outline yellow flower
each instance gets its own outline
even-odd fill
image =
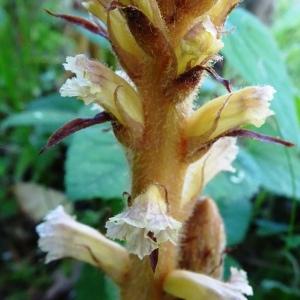
[[[218,300],[247,300],[244,295],[251,296],[253,295],[253,291],[247,280],[247,275],[244,271],[231,268],[231,276],[228,282],[223,282],[203,274],[200,274],[182,270],[173,271],[166,279],[164,285],[164,289],[169,293],[178,298],[188,300],[197,300],[201,299]]]
[[[62,206],[59,206],[45,217],[44,222],[38,225],[36,229],[39,235],[39,246],[41,250],[47,253],[46,259],[46,263],[62,258],[71,257],[88,263],[105,270],[112,278],[118,282],[121,281],[123,276],[127,270],[129,265],[129,256],[126,250],[122,247],[106,238],[94,229],[78,222],[72,217],[65,212]]]
[[[209,16],[205,16],[202,20],[196,23],[187,33],[181,40],[179,46],[177,47],[176,52],[178,63],[178,75],[193,67],[197,65],[203,65],[216,56],[223,46],[222,42],[219,38],[217,29],[211,20]]]
[[[200,142],[205,143],[218,137],[233,129],[249,124],[259,127],[263,125],[269,116],[273,115],[273,113],[270,109],[270,102],[273,98],[275,91],[272,86],[255,86],[245,88],[237,92],[222,96],[212,100],[205,104],[192,114],[188,120],[186,133],[189,138],[195,138]]]
[[[81,54],[74,57],[67,57],[67,61],[64,65],[65,69],[75,74],[76,76],[67,80],[60,90],[61,95],[65,97],[68,96],[73,97],[75,96],[81,99],[87,104],[96,103],[102,106],[105,110],[113,115],[118,121],[124,125],[126,125],[126,119],[123,114],[128,115],[133,120],[138,123],[143,124],[143,119],[142,106],[139,97],[131,84],[102,64],[88,59],[85,55]]]

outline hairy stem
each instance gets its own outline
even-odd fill
[[[150,184],[157,184],[165,191],[169,214],[176,219],[181,221],[181,213],[177,210],[179,209],[184,177],[187,166],[182,157],[182,131],[181,127],[184,121],[184,116],[185,112],[182,106],[175,107],[174,103],[151,91],[151,99],[148,94],[144,102],[145,120],[145,126],[143,138],[137,150],[133,153],[132,166],[132,194],[133,198],[143,192]],[[149,300],[172,299],[163,293],[162,288],[162,284],[165,276],[176,267],[177,257],[176,247],[169,242],[167,242],[160,247],[157,265],[154,275],[150,265],[149,257],[141,261],[136,258],[132,258],[133,266],[126,288],[123,289],[123,300],[145,299]],[[149,290],[145,293],[145,285]]]

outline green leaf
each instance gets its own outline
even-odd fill
[[[48,127],[50,131],[55,129],[65,123],[77,117],[78,111],[82,105],[80,101],[70,98],[63,98],[58,94],[56,93],[45,97],[39,98],[31,102],[27,105],[26,110],[20,113],[14,114],[5,119],[1,124],[1,129],[5,129],[10,127],[25,126]]]
[[[251,198],[257,193],[259,187],[259,183],[256,179],[256,175],[258,171],[255,163],[251,157],[244,151],[240,151],[239,157],[234,164],[237,173],[222,173],[215,178],[211,183],[209,183],[205,191],[208,195],[212,197],[217,203],[224,220],[227,234],[228,242],[229,245],[234,245],[240,243],[244,238],[249,226],[251,218],[252,210]]]
[[[129,179],[128,168],[124,154],[111,131],[103,131],[103,129],[107,129],[108,125],[97,126],[97,125],[74,134],[67,155],[65,181],[66,189],[68,197],[73,200],[77,200],[99,198],[120,198],[123,192],[128,190],[129,185],[128,182]]]
[[[278,91],[272,104],[281,132],[285,138],[294,142],[299,143],[299,129],[294,101],[295,91],[287,72],[282,56],[276,43],[269,30],[254,16],[242,9],[236,9],[232,14],[229,20],[229,27],[235,27],[234,32],[230,34],[224,39],[225,45],[223,53],[227,62],[248,84],[258,85],[270,84]],[[273,130],[274,134],[279,134],[277,130]]]
[[[300,198],[300,158],[299,154],[296,149],[287,149],[280,146],[274,145],[251,142],[248,146],[249,153],[254,157],[259,171],[256,175],[262,186],[267,190],[279,195],[283,195],[283,196]]]
[[[75,287],[75,300],[116,300],[120,299],[118,287],[106,276],[101,272],[95,268],[88,265],[84,265],[80,275],[80,277]]]
[[[56,93],[54,93],[47,96],[39,98],[36,99],[27,104],[26,109],[27,110],[33,111],[46,110],[52,110],[65,111],[77,113],[79,110],[83,105],[82,101],[77,100],[76,98],[64,97],[60,96],[60,94]]]
[[[229,65],[249,84],[272,84],[278,92],[272,104],[277,124],[273,124],[269,123],[268,133],[275,135],[283,135],[286,139],[299,144],[299,130],[296,107],[294,101],[294,88],[289,77],[281,54],[275,41],[268,29],[254,16],[241,9],[237,9],[232,14],[230,20],[230,24],[235,27],[235,32],[229,35],[225,40],[224,55]],[[300,194],[300,187],[298,182],[294,193],[293,191],[292,172],[287,157],[287,153],[292,157],[292,161],[291,165],[295,173],[295,181],[300,175],[300,165],[297,150],[286,150],[279,146],[269,145],[256,142],[248,144],[249,150],[257,165],[259,171],[255,175],[259,180],[261,185],[268,190],[277,194],[291,197],[295,193],[299,198]]]
[[[73,113],[54,110],[39,110],[35,111],[25,111],[21,113],[12,115],[6,119],[1,123],[1,129],[5,129],[9,127],[26,126],[45,126],[58,127],[76,117],[76,114]]]

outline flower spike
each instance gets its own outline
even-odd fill
[[[275,90],[270,86],[252,86],[233,93],[229,81],[218,75],[213,69],[213,64],[220,59],[219,52],[223,45],[221,38],[227,16],[240,0],[84,0],[83,5],[94,17],[92,22],[64,15],[55,15],[85,27],[98,34],[107,35],[121,65],[122,72],[114,72],[103,64],[89,59],[83,54],[67,58],[64,68],[74,74],[61,88],[61,95],[79,97],[86,104],[96,103],[105,110],[94,118],[73,120],[54,133],[46,146],[50,147],[71,133],[109,119],[116,137],[123,147],[132,172],[132,195],[128,200],[128,207],[121,213],[109,219],[106,224],[107,237],[125,241],[127,250],[107,239],[95,230],[77,222],[60,208],[51,212],[37,229],[40,236],[39,245],[47,254],[47,261],[67,257],[77,258],[101,268],[119,284],[123,300],[160,299],[170,298],[165,292],[176,298],[191,300],[245,300],[252,292],[245,272],[232,269],[232,276],[226,283],[218,279],[222,273],[225,238],[223,223],[216,204],[213,200],[199,196],[205,185],[221,171],[234,171],[232,164],[238,152],[236,137],[246,137],[291,146],[291,144],[275,137],[270,137],[243,129],[245,125],[262,126],[273,113],[270,106]],[[196,109],[193,105],[200,83],[207,72],[226,87],[228,94],[212,100]]]

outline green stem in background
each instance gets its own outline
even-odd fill
[[[260,210],[265,202],[266,200],[267,202],[267,192],[265,191],[261,191],[255,199],[253,211],[253,217],[255,217],[259,214]]]
[[[296,181],[295,170],[294,170],[292,158],[290,154],[289,149],[285,148],[284,147],[285,154],[287,161],[291,179],[291,192],[292,190],[291,197],[292,201],[291,216],[289,224],[288,235],[290,239],[293,235],[296,222],[297,210],[296,186]],[[276,129],[280,137],[283,138],[283,135],[278,122],[276,118],[274,118]]]

